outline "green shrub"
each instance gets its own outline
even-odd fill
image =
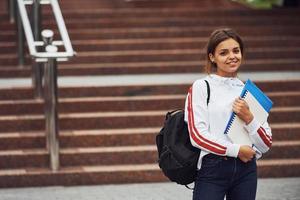
[[[251,7],[264,9],[268,9],[272,8],[273,5],[280,6],[282,5],[283,0],[235,0],[237,1],[244,4],[249,5]]]

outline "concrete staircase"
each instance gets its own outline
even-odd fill
[[[166,111],[183,107],[186,93],[190,84],[150,84],[107,86],[85,86],[84,81],[81,87],[59,87],[59,116],[61,156],[61,170],[57,172],[50,172],[48,154],[45,148],[45,125],[43,111],[43,102],[34,98],[32,87],[24,87],[0,88],[0,187],[99,184],[167,181],[156,164],[157,156],[155,144],[155,136],[162,125]],[[59,65],[59,77],[90,75],[119,75],[130,74],[137,75],[144,74],[197,73],[202,70],[206,38],[214,28],[229,25],[240,32],[246,43],[246,62],[241,71],[248,72],[290,71],[299,72],[300,61],[299,56],[300,32],[299,9],[279,9],[270,11],[250,10],[230,1],[160,0],[127,2],[119,0],[99,0],[95,1],[63,0],[61,5],[70,35],[78,56],[70,62]],[[259,163],[259,177],[273,177],[300,176],[300,78],[292,80],[279,80],[257,81],[258,86],[268,94],[275,104],[269,119],[273,132],[273,148]],[[30,78],[30,65],[22,67],[17,66],[15,25],[9,24],[4,2],[0,2],[0,78]],[[44,27],[53,27],[53,21],[46,7]],[[28,56],[26,63],[31,63]]]

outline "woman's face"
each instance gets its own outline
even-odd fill
[[[215,51],[214,55],[210,54],[209,56],[212,62],[216,63],[217,67],[217,75],[225,77],[235,77],[241,64],[242,58],[242,56],[240,46],[238,42],[231,38],[228,39],[223,41],[224,42],[219,43],[215,50]]]

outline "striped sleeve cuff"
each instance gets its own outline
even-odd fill
[[[233,157],[237,158],[238,156],[239,150],[241,145],[237,144],[232,144],[228,146],[227,145],[226,156]]]
[[[258,121],[254,118],[253,119],[248,125],[244,125],[244,126],[248,133],[250,133],[250,134],[257,131],[259,129],[260,125]]]

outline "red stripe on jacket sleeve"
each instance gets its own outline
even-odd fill
[[[257,132],[258,132],[259,135],[261,139],[262,139],[266,146],[268,146],[270,148],[272,144],[272,138],[268,135],[266,134],[265,130],[261,127],[260,127]]]
[[[188,122],[189,132],[191,136],[191,137],[194,141],[197,144],[201,147],[210,151],[216,154],[223,155],[227,154],[226,153],[227,148],[217,143],[211,141],[205,138],[200,134],[195,126],[194,122],[194,118],[192,100],[192,88],[190,88],[188,98]]]

